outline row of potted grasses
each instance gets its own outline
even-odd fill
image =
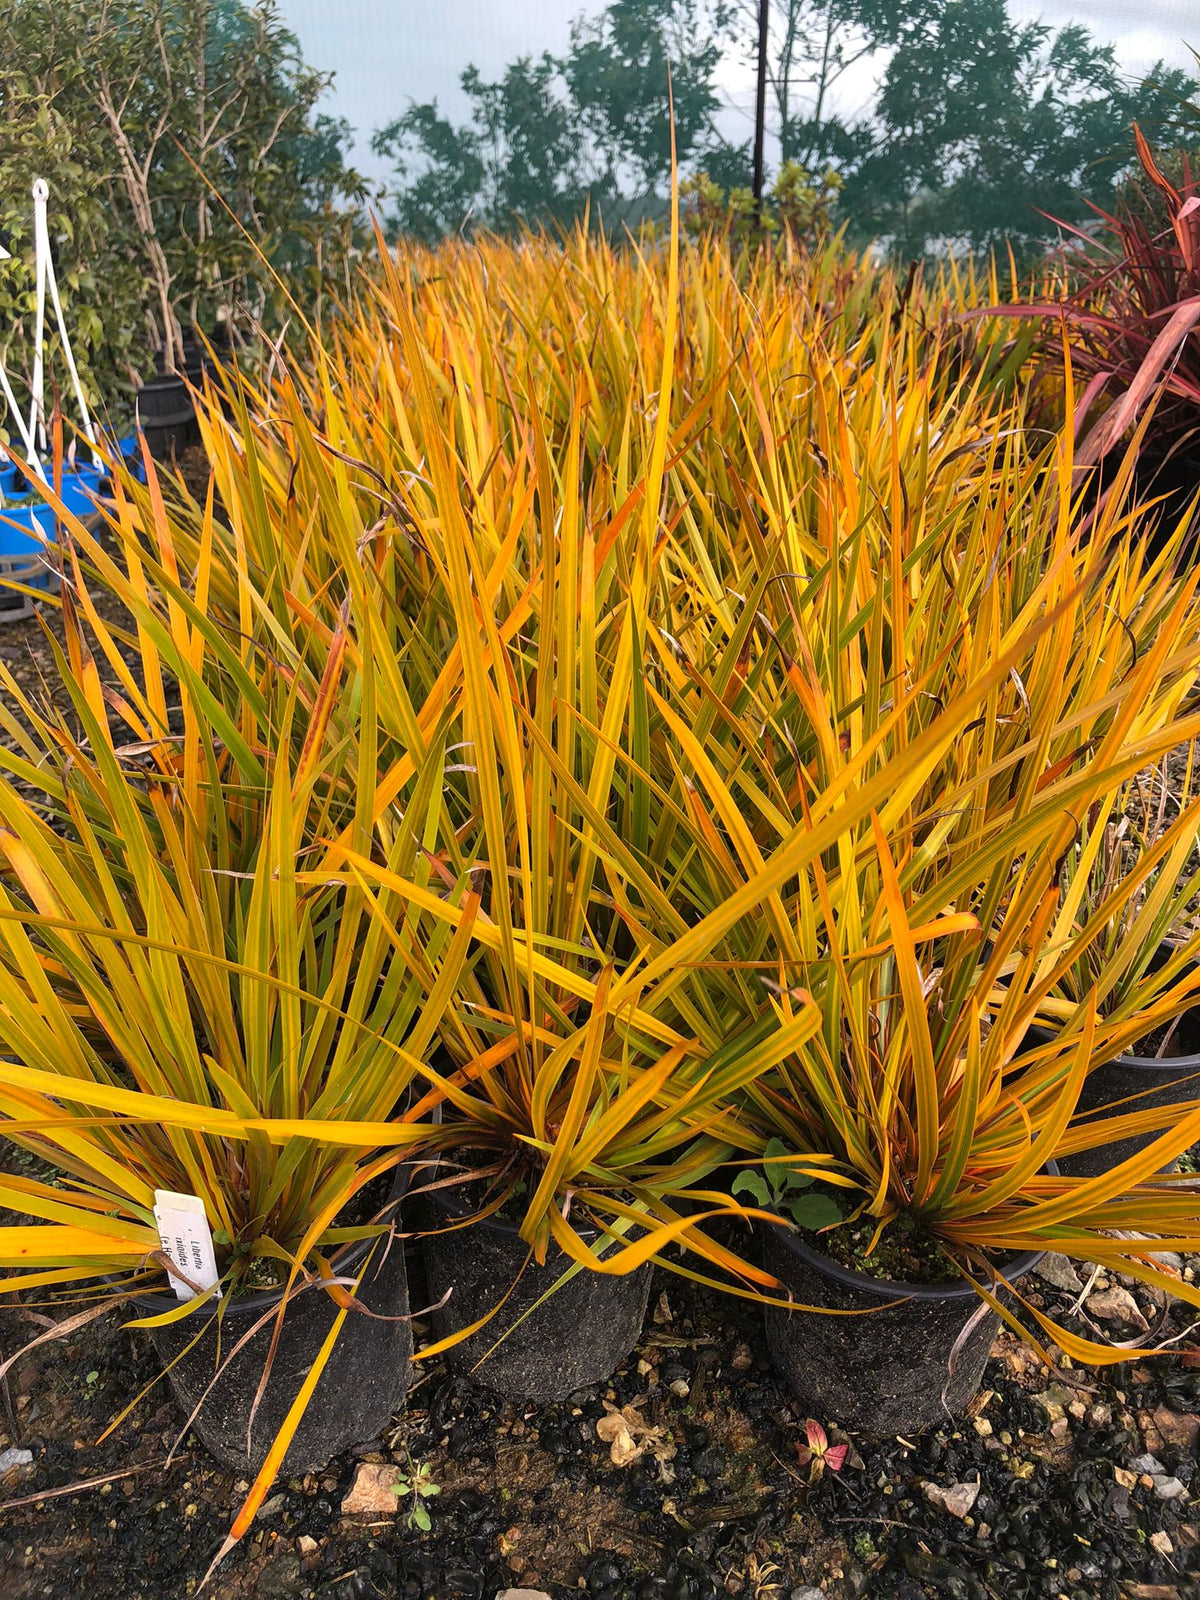
[[[62,639],[47,695],[26,691],[0,662],[0,1110],[5,1138],[45,1161],[55,1176],[0,1178],[0,1203],[32,1219],[0,1233],[4,1292],[75,1298],[114,1293],[156,1334],[188,1412],[203,1398],[213,1446],[260,1468],[230,1538],[241,1537],[281,1463],[321,1449],[296,1431],[355,1385],[385,1415],[404,1383],[408,1329],[361,1315],[378,1284],[393,1317],[408,1312],[401,1235],[425,1234],[437,1353],[523,1392],[516,1332],[487,1354],[514,1318],[579,1339],[574,1299],[624,1294],[617,1344],[633,1342],[650,1262],[767,1305],[781,1371],[816,1406],[856,1419],[817,1376],[819,1344],[887,1424],[919,1426],[970,1397],[1019,1263],[1048,1247],[1197,1301],[1150,1253],[1200,1249],[1200,1194],[1166,1167],[1200,1137],[1200,1088],[1094,1106],[1099,1069],[1186,1014],[1200,986],[1190,925],[1199,799],[1168,758],[1200,734],[1200,610],[1180,528],[1164,530],[1131,495],[1132,453],[1099,504],[1080,483],[1070,431],[1029,427],[1019,345],[961,314],[998,295],[996,283],[907,284],[836,251],[735,261],[712,239],[641,254],[580,235],[562,245],[485,243],[387,258],[347,313],[302,352],[211,392],[200,418],[213,479],[202,501],[167,474],[121,482],[97,529],[63,511]],[[221,1286],[176,1304],[151,1208],[162,1190],[200,1196],[214,1234]],[[244,1410],[197,1329],[233,1317],[246,1354],[272,1351],[267,1395],[259,1356]],[[1026,1306],[1025,1334],[1086,1363],[1122,1359]],[[899,1377],[854,1343],[891,1315],[909,1318]],[[912,1269],[870,1317],[871,1261],[906,1259]],[[865,1235],[852,1270],[819,1271],[838,1237]],[[387,1358],[354,1356],[372,1329],[391,1340]],[[931,1251],[955,1282],[917,1282]],[[424,1196],[379,1198],[394,1175]],[[1144,803],[1154,769],[1171,803]]]

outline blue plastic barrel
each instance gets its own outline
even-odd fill
[[[56,592],[59,580],[48,548],[56,543],[57,520],[52,509],[19,468],[7,462],[0,472],[0,579],[17,582],[48,594]],[[93,516],[107,476],[103,469],[87,464],[62,473],[60,494],[66,510],[80,519]],[[32,613],[32,597],[4,586],[0,590],[0,621],[13,621]]]
[[[18,496],[13,483],[14,469],[6,466],[0,478],[0,579],[17,582],[49,594],[58,588],[58,575],[51,564],[47,547],[55,539],[55,518],[50,508],[38,497],[31,495],[19,473],[25,493]],[[17,620],[31,614],[33,603],[31,597],[6,585],[0,588],[0,622]]]
[[[18,467],[7,461],[0,470],[0,579],[18,582],[50,594],[58,589],[58,576],[45,546],[56,542],[57,530],[55,513]],[[62,471],[60,493],[65,510],[81,520],[96,515],[97,503],[110,493],[110,476],[106,467],[81,462],[71,469]],[[139,482],[146,482],[139,441],[134,434],[112,442],[110,447]],[[0,622],[11,621],[31,614],[33,603],[29,596],[12,589],[0,587]]]

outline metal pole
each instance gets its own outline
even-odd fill
[[[769,0],[759,0],[757,80],[757,88],[752,188],[753,197],[757,205],[761,205],[764,183],[764,151],[769,9]]]

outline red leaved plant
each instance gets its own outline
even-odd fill
[[[1131,184],[1126,198],[1112,214],[1093,206],[1101,226],[1084,229],[1053,219],[1081,247],[1062,255],[1074,286],[1062,301],[1001,305],[966,314],[1048,319],[1043,356],[1045,370],[1062,374],[1068,345],[1073,381],[1077,468],[1097,467],[1155,405],[1153,421],[1137,438],[1137,479],[1140,493],[1168,495],[1168,511],[1178,516],[1200,481],[1200,194],[1185,154],[1182,160],[1182,188],[1164,175],[1140,129],[1133,125],[1138,158],[1152,191]],[[1167,227],[1156,227],[1165,212]]]
[[[843,1443],[831,1446],[825,1428],[818,1422],[810,1418],[805,1423],[806,1443],[797,1445],[798,1462],[802,1466],[809,1466],[809,1483],[816,1483],[827,1469],[832,1472],[839,1472],[845,1464],[849,1446]]]

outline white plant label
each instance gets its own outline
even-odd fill
[[[212,1236],[203,1201],[195,1195],[155,1190],[153,1211],[163,1250],[173,1263],[198,1288],[194,1289],[178,1277],[170,1275],[177,1299],[188,1300],[219,1282]]]

